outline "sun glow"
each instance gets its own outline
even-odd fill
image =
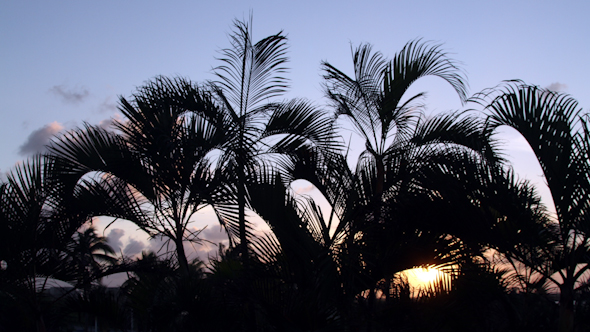
[[[403,271],[398,274],[399,277],[406,282],[410,289],[412,296],[417,296],[425,291],[431,291],[436,289],[440,290],[449,288],[451,275],[448,273],[434,266],[424,266]]]
[[[413,283],[417,283],[428,284],[433,282],[440,277],[441,271],[435,268],[428,267],[424,268],[423,267],[419,268],[415,268],[407,271],[408,275],[409,276],[413,274],[414,280],[409,281]]]

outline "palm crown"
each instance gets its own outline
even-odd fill
[[[231,48],[222,50],[221,60],[224,64],[214,69],[219,80],[210,85],[218,100],[223,117],[226,139],[222,147],[223,153],[221,162],[228,176],[235,179],[235,192],[238,200],[237,209],[241,253],[245,258],[248,254],[247,242],[250,233],[245,211],[248,193],[247,184],[255,180],[259,172],[267,168],[269,162],[277,153],[288,154],[298,150],[319,147],[325,149],[333,149],[335,140],[331,119],[307,102],[300,100],[278,103],[267,103],[266,100],[281,95],[287,87],[287,80],[282,76],[286,71],[286,37],[280,32],[253,43],[250,23],[235,21],[235,30],[230,36]]]

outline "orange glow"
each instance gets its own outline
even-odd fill
[[[450,275],[434,266],[424,266],[410,269],[400,272],[399,276],[403,279],[405,279],[410,287],[412,296],[417,296],[423,291],[433,287],[437,288],[442,285],[445,288],[449,286],[446,282],[440,283],[441,280],[449,280]]]
[[[415,268],[407,271],[408,277],[413,274],[413,280],[409,280],[412,283],[428,284],[434,281],[439,277],[442,272],[434,268],[427,267],[425,268]]]

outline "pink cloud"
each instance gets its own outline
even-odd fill
[[[53,122],[33,131],[28,137],[25,143],[19,147],[19,154],[24,155],[30,155],[43,152],[46,150],[46,145],[50,142],[51,138],[57,134],[65,128],[58,122],[55,121]]]

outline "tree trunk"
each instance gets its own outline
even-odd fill
[[[238,181],[238,200],[239,226],[240,246],[240,250],[242,261],[245,267],[248,263],[248,258],[249,254],[248,249],[248,243],[246,229],[245,211],[246,199],[245,180],[245,176],[242,169],[238,170],[239,174]]]
[[[383,157],[379,155],[374,155],[376,160],[376,169],[377,173],[375,197],[379,199],[379,202],[381,202],[384,189],[384,185],[385,169],[383,161]]]
[[[189,267],[188,262],[185,251],[183,245],[183,236],[182,232],[183,228],[177,225],[177,232],[175,241],[177,256],[178,261],[181,272],[183,275],[188,276],[189,272]]]
[[[46,332],[46,328],[43,316],[39,307],[37,305],[37,309],[36,307],[37,312],[36,314],[37,316],[35,322],[36,320],[36,331],[39,332]]]
[[[367,327],[366,331],[368,332],[372,332],[373,330],[373,325],[375,318],[375,306],[376,296],[375,292],[374,285],[372,285],[368,296],[368,312],[367,323]]]
[[[237,192],[238,207],[239,227],[240,246],[239,251],[241,255],[242,264],[247,267],[249,258],[247,233],[245,216],[246,194],[246,177],[244,169],[245,167],[245,159],[244,152],[241,148],[237,155]],[[239,144],[243,144],[242,139]]]
[[[240,125],[238,147],[236,155],[237,180],[237,193],[239,226],[240,248],[241,260],[244,267],[246,268],[248,264],[248,247],[246,229],[245,211],[246,199],[246,176],[245,172],[246,156],[244,144],[245,127],[244,109],[242,109],[240,121]]]
[[[560,287],[559,315],[559,332],[574,332],[574,291],[573,282],[566,280]]]
[[[379,255],[381,246],[379,242],[380,229],[382,225],[381,214],[384,186],[385,169],[384,168],[383,159],[382,155],[374,154],[376,165],[376,181],[373,202],[373,215],[374,217],[373,224],[369,226],[370,231],[367,234],[368,240],[372,245],[376,249],[372,256],[373,260],[373,266],[370,273],[371,286],[368,298],[368,317],[367,332],[372,332],[375,318],[375,308],[376,296],[375,292],[376,280],[380,279],[381,275],[380,271],[376,271],[375,267],[380,266],[380,259]]]

